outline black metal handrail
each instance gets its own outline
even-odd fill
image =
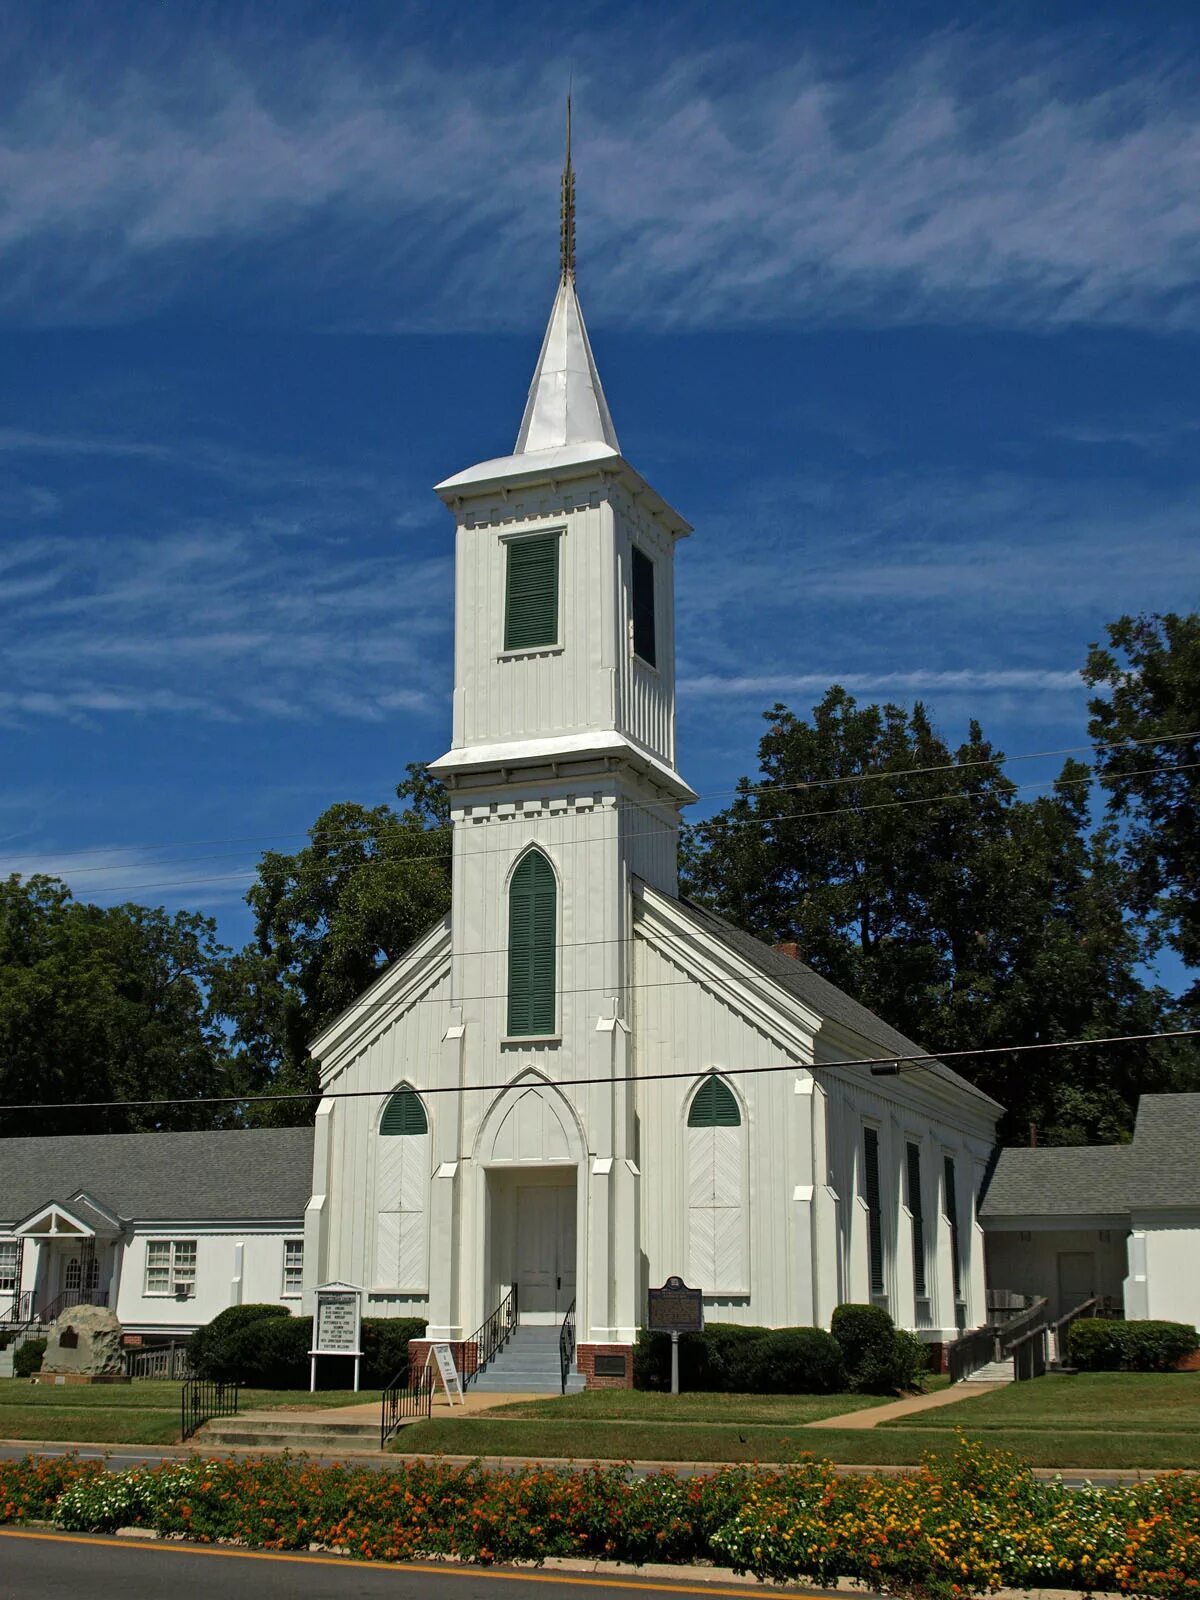
[[[383,1390],[381,1404],[380,1449],[385,1448],[387,1442],[407,1420],[422,1417],[429,1419],[431,1414],[434,1379],[432,1370],[427,1367],[417,1375],[408,1367],[404,1367]]]
[[[559,1335],[559,1347],[561,1391],[565,1395],[568,1376],[573,1366],[576,1343],[576,1328],[575,1323],[576,1303],[573,1298],[564,1316]]]
[[[462,1341],[460,1366],[461,1380],[464,1388],[477,1377],[504,1347],[516,1329],[518,1317],[518,1291],[515,1283],[493,1312],[468,1340]]]
[[[237,1415],[239,1406],[239,1385],[235,1383],[192,1380],[183,1384],[181,1391],[181,1442],[187,1440],[204,1422],[220,1417]]]

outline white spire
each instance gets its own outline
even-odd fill
[[[620,448],[595,363],[574,284],[574,277],[564,271],[548,324],[515,446],[515,455],[585,443],[602,443],[619,453]]]

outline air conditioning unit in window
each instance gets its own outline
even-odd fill
[[[188,1283],[176,1282],[173,1287],[174,1296],[179,1300],[183,1300],[194,1296],[194,1286]]]

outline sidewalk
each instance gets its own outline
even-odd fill
[[[933,1393],[917,1395],[876,1407],[869,1407],[803,1424],[807,1429],[871,1429],[879,1424],[967,1400],[1006,1386],[1002,1384],[973,1383],[969,1385],[954,1385]]]

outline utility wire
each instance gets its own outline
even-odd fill
[[[959,790],[937,795],[835,807],[817,811],[801,810],[737,818],[731,828],[770,827],[787,822],[820,820],[840,816],[858,816],[873,812],[938,804],[958,800],[977,802],[997,798],[991,790]],[[145,880],[104,891],[122,895],[149,889],[168,889],[241,881],[254,869],[242,868],[235,872],[162,880]],[[453,851],[434,851],[410,855],[375,855],[357,863],[351,870],[357,872],[366,868],[411,864],[420,865],[453,859]],[[1091,773],[1081,778],[1043,780],[1007,787],[1002,796],[1006,797],[1033,789],[1089,786],[1101,780]],[[1200,760],[1167,767],[1156,766],[1133,770],[1123,776],[1132,777],[1161,774],[1167,776],[1200,767]],[[560,840],[554,849],[596,846],[614,841],[614,833],[603,836]],[[678,825],[640,830],[634,836],[638,842],[678,832]],[[533,819],[523,812],[508,816],[491,818],[491,825],[529,824]],[[511,854],[511,845],[502,845],[471,852],[471,860],[490,854]],[[70,876],[76,877],[83,873],[122,870],[119,863],[80,868]],[[179,858],[181,864],[206,857]],[[654,810],[654,806],[634,807],[630,809]],[[706,822],[693,825],[696,830],[704,829]],[[597,815],[607,815],[606,808],[598,808]],[[220,853],[210,859],[222,860]]]
[[[774,792],[795,792],[896,778],[933,775],[942,772],[966,771],[982,766],[1003,767],[1016,762],[1083,754],[1112,749],[1185,742],[1200,738],[1200,729],[1187,732],[1001,756],[982,757],[973,760],[920,767],[881,768],[854,774],[777,784],[755,784],[699,793],[698,800],[732,797],[751,798]],[[71,851],[25,851],[3,857],[8,862],[43,859],[49,853],[59,860],[144,849],[167,849],[224,845],[259,844],[273,839],[282,840],[311,837],[311,831],[304,833],[283,832],[271,834],[168,841],[151,844],[136,843],[119,846],[93,846]],[[167,864],[176,859],[182,862],[203,858],[186,856],[177,858],[164,857],[161,862],[136,862],[136,866]],[[95,868],[80,868],[76,871],[117,871],[122,863],[107,862]],[[643,803],[645,809],[653,809],[661,803]],[[1166,767],[1165,772],[1179,771],[1184,767]],[[1046,785],[1059,780],[1047,779]]]
[[[817,1063],[791,1062],[722,1069],[717,1077],[744,1077],[799,1071],[813,1073],[858,1067],[906,1070],[944,1065],[947,1061],[1068,1049],[1087,1048],[1200,1036],[1200,1028],[1159,1032],[962,1049],[935,1054],[902,1054]],[[8,1112],[152,1108],[174,1106],[237,1105],[320,1099],[346,1100],[390,1097],[396,1090],[396,1085],[383,1089],[266,1093],[185,1098],[178,1097],[72,1102],[0,1103],[0,1114]],[[538,1085],[557,1088],[573,1088],[623,1084],[634,1085],[696,1078],[703,1075],[694,1068],[669,1072],[555,1079],[538,1078]],[[421,1096],[483,1092],[497,1094],[512,1086],[512,1081],[504,1084],[480,1083],[430,1086],[417,1091]]]

